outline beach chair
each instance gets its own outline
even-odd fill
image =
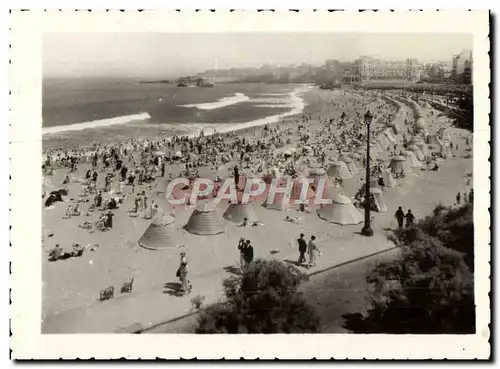
[[[111,286],[100,291],[100,301],[103,301],[111,299],[114,297],[114,288],[115,287]]]
[[[134,276],[127,281],[125,282],[121,288],[121,293],[131,293],[133,288]]]

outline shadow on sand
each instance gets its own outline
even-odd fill
[[[182,296],[184,295],[182,291],[181,290],[181,284],[177,282],[169,282],[164,285],[164,289],[163,292],[172,296]]]

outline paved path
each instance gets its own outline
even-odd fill
[[[312,276],[308,282],[304,283],[301,287],[304,297],[316,310],[320,319],[320,333],[350,333],[344,326],[344,314],[351,313],[362,313],[366,312],[368,294],[366,276],[373,266],[380,262],[392,260],[398,255],[398,249],[393,249],[382,253],[320,272]],[[189,334],[194,332],[198,314],[193,314],[183,318],[153,327],[141,333],[145,334],[162,333]]]
[[[199,275],[192,278],[193,289],[190,295],[180,297],[176,295],[175,286],[167,283],[167,286],[146,292],[129,295],[122,295],[111,300],[94,304],[88,307],[73,309],[57,315],[50,316],[43,321],[42,328],[43,333],[100,333],[119,332],[130,333],[150,328],[164,322],[169,321],[193,312],[192,308],[191,299],[198,295],[206,297],[204,303],[208,304],[216,302],[223,297],[222,284],[223,280],[231,275],[231,273],[221,269],[203,275]],[[303,270],[309,274],[313,274],[319,271],[360,258],[394,247],[387,239],[383,231],[379,230],[374,237],[366,238],[360,235],[351,236],[347,239],[336,240],[336,243],[342,243],[342,248],[335,252],[327,252],[323,249],[323,256],[319,259],[316,267]],[[289,254],[281,255],[279,259],[295,263],[298,253],[293,249]]]

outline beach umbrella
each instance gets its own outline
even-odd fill
[[[153,151],[153,156],[160,157],[165,155],[165,153],[161,151],[155,151],[154,153]]]

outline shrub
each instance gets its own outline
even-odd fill
[[[472,204],[467,204],[457,209],[447,208],[440,206],[436,208],[431,216],[424,218],[416,226],[396,232],[398,241],[401,246],[401,256],[393,261],[379,265],[371,271],[367,278],[370,288],[370,307],[366,315],[356,314],[348,315],[345,327],[354,331],[367,333],[432,334],[439,333],[456,334],[475,333],[474,275],[464,259],[464,252],[472,258],[469,262],[473,263],[473,233]]]
[[[199,317],[196,333],[313,333],[319,330],[319,320],[313,308],[307,304],[298,288],[305,277],[298,269],[290,265],[274,260],[269,261],[258,259],[248,266],[241,276],[234,277],[224,280],[225,302],[210,306],[202,311]]]
[[[416,229],[406,229],[398,230],[397,234],[402,242],[408,244],[412,242],[416,236],[415,232],[417,229],[426,234],[439,240],[444,246],[463,253],[465,262],[472,271],[474,270],[474,230],[473,207],[473,203],[467,203],[457,208],[445,207],[440,205],[435,208],[432,215],[426,217],[419,222]]]

